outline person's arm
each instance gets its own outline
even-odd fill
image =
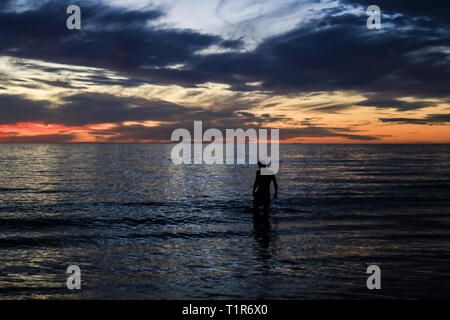
[[[253,195],[255,194],[257,187],[258,189],[259,183],[259,171],[257,171],[256,176],[254,183],[253,190]]]
[[[278,195],[278,186],[277,181],[275,175],[273,175],[272,182],[273,180],[274,188],[275,192],[274,197],[276,199]]]

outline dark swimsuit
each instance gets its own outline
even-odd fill
[[[260,170],[258,170],[257,173],[257,179],[259,179],[258,189],[255,193],[254,198],[254,202],[255,208],[256,208],[262,205],[266,208],[270,206],[271,201],[270,192],[270,183],[273,176],[262,175],[260,174]]]

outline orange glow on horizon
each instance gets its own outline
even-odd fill
[[[377,124],[366,125],[364,129],[348,133],[364,136],[374,136],[379,138],[375,140],[360,139],[360,140],[348,138],[344,136],[327,136],[319,137],[299,136],[280,140],[280,143],[321,143],[325,144],[342,143],[357,144],[366,143],[370,144],[385,143],[450,143],[449,127],[445,125],[425,125],[403,124]],[[14,141],[14,138],[20,137],[25,143],[27,141],[26,137],[30,137],[30,143],[33,137],[50,135],[55,136],[72,134],[74,138],[63,142],[67,143],[94,142],[153,143],[170,143],[170,132],[167,140],[153,139],[145,139],[121,138],[119,134],[114,134],[114,129],[120,125],[111,123],[95,124],[79,126],[67,126],[59,124],[27,123],[18,123],[16,124],[0,125],[0,141],[5,142]],[[111,130],[108,133],[102,134],[102,130]],[[283,129],[280,129],[280,139],[283,135]],[[99,133],[94,135],[92,131]],[[335,135],[339,135],[338,131]]]

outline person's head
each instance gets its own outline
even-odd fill
[[[257,162],[259,168],[265,168],[266,166],[263,162],[259,161],[258,160],[258,164]]]

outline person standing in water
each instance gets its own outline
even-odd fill
[[[270,187],[272,181],[274,185],[275,192],[274,197],[276,200],[278,193],[278,186],[277,181],[274,175],[261,175],[261,169],[267,166],[260,161],[258,161],[258,165],[259,169],[257,171],[253,189],[254,203],[254,210],[258,209],[262,204],[265,212],[267,212],[271,201],[270,196]]]

